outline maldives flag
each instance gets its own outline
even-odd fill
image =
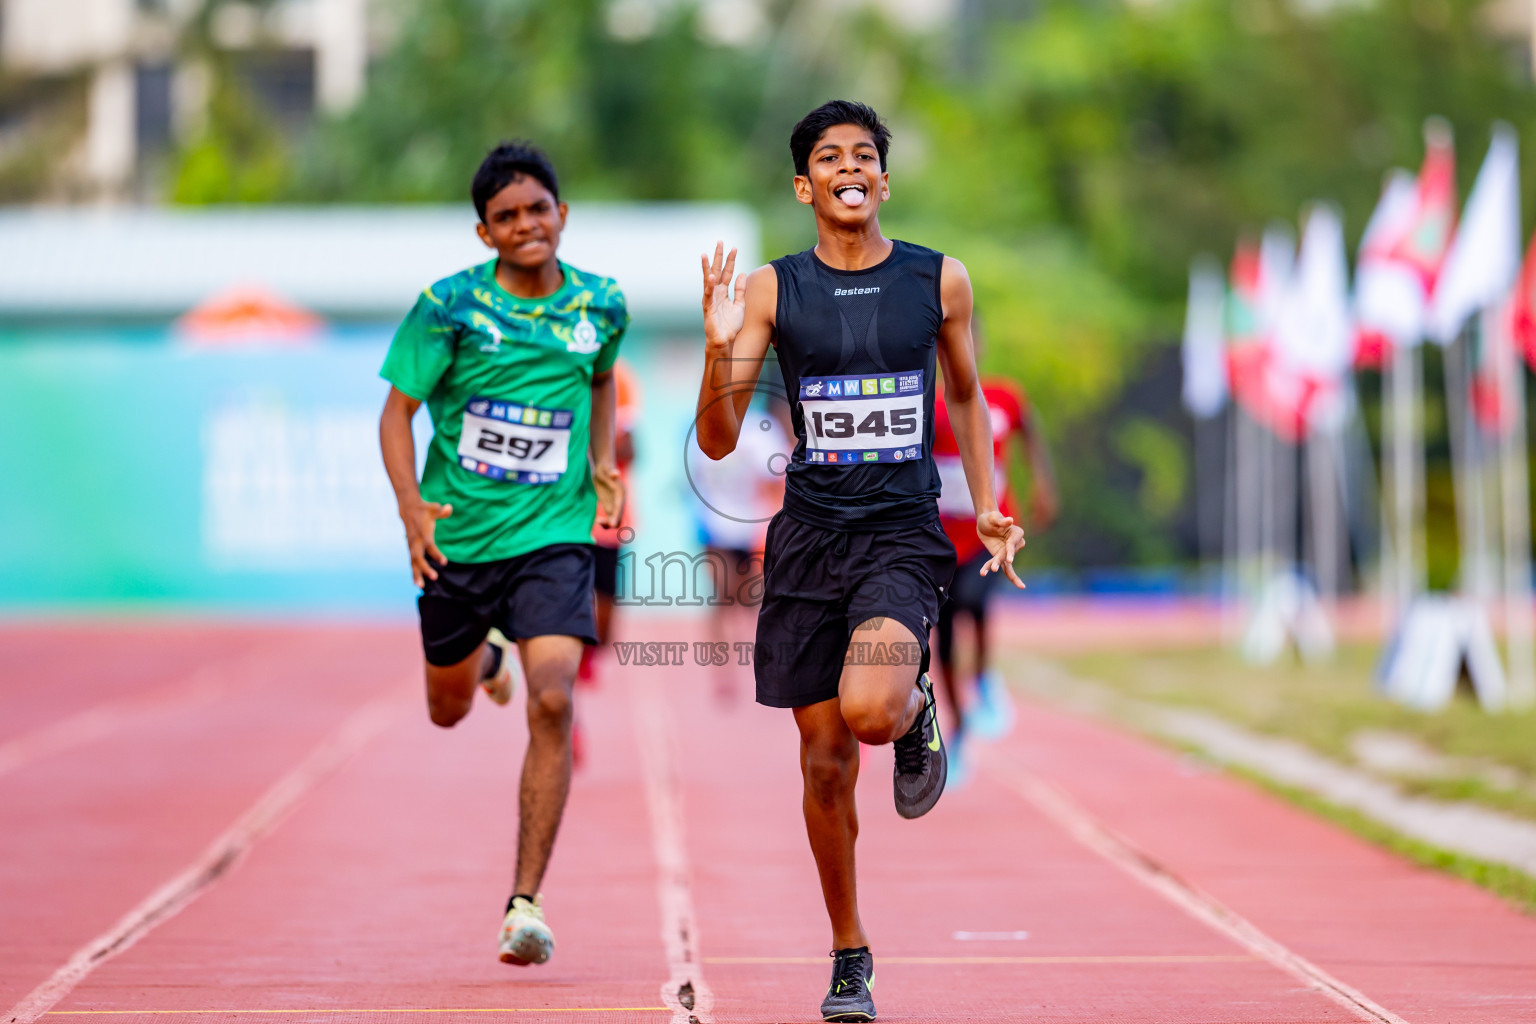
[[[1286,230],[1277,226],[1267,230],[1258,246],[1250,238],[1239,242],[1232,264],[1228,311],[1228,362],[1232,396],[1250,415],[1280,437],[1294,442],[1306,433],[1305,411],[1311,396],[1306,384],[1287,368],[1279,357],[1276,329],[1290,290],[1295,253],[1292,238]]]
[[[1227,357],[1230,394],[1253,415],[1261,404],[1267,348],[1261,313],[1261,264],[1259,244],[1248,236],[1237,243],[1230,270],[1226,311],[1228,344]]]
[[[1426,321],[1429,302],[1449,250],[1456,222],[1455,162],[1449,125],[1434,117],[1425,126],[1426,154],[1417,179],[1401,169],[1390,174],[1360,245],[1354,307],[1357,321],[1356,360],[1358,365],[1381,365],[1392,346],[1414,346],[1429,332]]]
[[[1410,268],[1418,275],[1425,295],[1432,294],[1449,249],[1456,225],[1456,182],[1453,138],[1449,124],[1438,118],[1431,118],[1425,125],[1426,154],[1417,181],[1416,207],[1397,237],[1390,239],[1389,258]]]

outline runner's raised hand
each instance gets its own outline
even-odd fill
[[[981,513],[977,518],[977,534],[993,557],[981,567],[980,574],[984,576],[991,572],[1002,571],[1021,590],[1026,586],[1017,575],[1012,565],[1015,554],[1026,544],[1022,529],[1014,524],[1013,518],[1004,516],[996,510]]]
[[[413,579],[417,587],[423,587],[426,579],[436,580],[439,576],[433,565],[434,560],[439,565],[446,565],[448,560],[435,544],[435,525],[438,520],[449,517],[452,513],[452,505],[433,502],[420,501],[409,507],[401,505],[400,512],[406,531],[411,560]]]
[[[708,256],[700,255],[703,274],[703,308],[706,346],[716,350],[717,355],[727,355],[731,344],[741,330],[745,320],[746,274],[734,278],[734,299],[730,296],[737,252],[734,248],[726,255],[721,241],[717,243],[712,262]]]

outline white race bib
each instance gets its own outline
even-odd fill
[[[544,484],[557,482],[566,470],[573,412],[566,410],[545,409],[500,401],[476,396],[467,403],[463,416],[461,437],[457,451],[462,468],[489,478],[524,484]]]
[[[806,433],[805,462],[817,464],[847,465],[912,461],[921,459],[924,453],[924,401],[923,370],[890,374],[801,378],[799,396]]]

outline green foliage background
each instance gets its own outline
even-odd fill
[[[1492,35],[1482,0],[1366,0],[1328,5],[1271,0],[1179,0],[960,4],[960,16],[936,30],[905,31],[870,8],[802,0],[769,0],[762,29],[738,45],[712,41],[697,4],[654,2],[656,24],[638,39],[615,36],[607,0],[393,0],[394,43],[371,70],[365,100],[352,112],[287,145],[225,91],[207,134],[180,154],[173,193],[181,202],[465,200],[469,176],[487,148],[502,137],[530,137],[549,149],[573,198],[738,199],[760,209],[769,251],[791,251],[812,243],[811,221],[791,200],[787,130],[809,107],[837,95],[870,101],[893,124],[892,199],[883,216],[888,233],[939,247],[965,261],[974,278],[986,336],[984,366],[1019,379],[1035,400],[1054,440],[1066,511],[1062,526],[1031,546],[1036,557],[1076,565],[1166,562],[1193,552],[1189,425],[1177,407],[1178,377],[1173,357],[1189,260],[1198,252],[1228,253],[1236,236],[1321,198],[1341,204],[1351,236],[1358,237],[1390,166],[1418,167],[1423,118],[1439,113],[1455,127],[1465,190],[1498,117],[1513,123],[1527,142],[1536,137],[1536,96],[1522,45]]]

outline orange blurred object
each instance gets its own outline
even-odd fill
[[[187,341],[200,345],[216,345],[251,343],[295,343],[311,339],[323,329],[325,322],[321,317],[294,304],[261,286],[243,285],[229,288],[210,297],[179,318],[175,324],[176,332]]]

